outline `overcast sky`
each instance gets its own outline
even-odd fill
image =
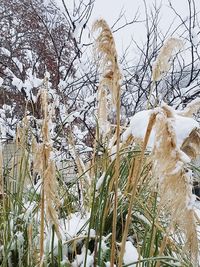
[[[104,18],[111,27],[116,21],[119,17],[120,12],[124,13],[125,16],[128,22],[133,19],[138,10],[138,18],[140,21],[144,21],[145,17],[144,0],[95,0],[94,8],[88,25],[88,29],[91,29],[93,23],[96,19],[100,18]],[[144,23],[134,23],[113,34],[115,38],[117,48],[119,55],[125,50],[131,41],[133,38],[137,43],[141,44],[141,42],[145,40],[146,33]],[[174,26],[181,24],[180,20],[170,8],[168,0],[146,0],[146,4],[148,9],[148,13],[150,14],[154,2],[159,8],[161,5],[159,28],[163,33],[168,29],[170,24],[174,21]],[[172,5],[181,16],[185,18],[189,16],[188,2],[193,0],[171,0]],[[66,5],[69,9],[73,7],[74,1],[78,4],[81,0],[69,0],[65,0]],[[91,42],[91,39],[88,39],[88,31],[85,31],[85,35],[83,38],[85,43]],[[195,0],[196,8],[197,11],[200,11],[200,0]],[[62,0],[55,0],[62,9],[63,7]],[[124,21],[122,20],[116,25],[115,29],[119,26],[123,25]],[[84,0],[84,3],[86,3],[90,0]],[[198,27],[198,31],[200,31],[200,27]]]
[[[145,17],[144,6],[144,0],[96,0],[92,16],[90,21],[91,25],[93,21],[98,18],[104,18],[111,27],[113,24],[119,16],[120,12],[124,12],[128,21],[131,21],[138,9],[139,19],[143,21]],[[145,29],[138,23],[132,25],[127,27],[114,35],[117,43],[117,48],[120,50],[125,49],[132,37],[137,41],[143,40],[145,35]],[[175,15],[169,7],[168,0],[157,0],[157,6],[162,5],[160,16],[160,20],[161,19],[159,23],[160,27],[163,31],[167,30],[169,26],[172,22],[175,17]],[[189,16],[188,7],[188,0],[171,0],[174,7],[183,18]],[[146,0],[149,11],[152,6],[152,3],[155,3],[155,0]],[[196,0],[196,9],[200,11],[200,0]],[[180,23],[180,19],[176,18],[175,23]]]

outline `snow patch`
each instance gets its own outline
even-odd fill
[[[98,180],[96,186],[96,190],[99,190],[102,185],[103,182],[105,177],[105,172],[103,172],[103,173],[99,179]]]
[[[131,135],[136,138],[139,139],[144,140],[145,135],[146,131],[149,121],[150,115],[152,114],[153,110],[146,110],[139,112],[134,115],[131,120],[130,125],[127,129],[123,134],[122,136],[122,140],[123,142],[127,140],[127,138]],[[177,144],[180,148],[184,141],[189,135],[194,128],[199,128],[199,126],[198,122],[193,119],[194,118],[185,117],[175,114],[174,115],[174,119],[173,117],[172,125],[175,131],[177,139]],[[148,144],[148,146],[153,149],[155,137],[155,131],[154,126],[151,132]],[[184,160],[188,161],[186,158]]]
[[[125,265],[126,263],[126,265],[130,264],[129,266],[132,267],[136,267],[136,264],[131,264],[132,263],[138,261],[139,257],[138,251],[137,250],[133,245],[131,241],[127,241],[125,245],[125,251],[123,259]]]
[[[0,87],[2,85],[4,80],[0,77]]]

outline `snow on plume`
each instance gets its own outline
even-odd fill
[[[130,122],[130,125],[123,134],[122,136],[122,140],[123,142],[127,140],[127,138],[131,135],[137,139],[142,140],[143,140],[145,135],[150,116],[153,112],[159,111],[160,108],[157,108],[153,110],[144,110],[135,114],[132,118]],[[177,139],[177,144],[180,148],[183,143],[183,142],[189,135],[194,128],[199,128],[199,125],[197,121],[192,118],[178,115],[174,109],[174,111],[173,126],[175,130]],[[153,127],[150,137],[148,145],[149,148],[153,148],[154,144],[155,136],[155,130]]]

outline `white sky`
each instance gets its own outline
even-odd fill
[[[96,19],[100,18],[104,18],[111,27],[119,16],[121,11],[125,14],[127,21],[131,21],[138,9],[139,20],[144,20],[145,18],[144,0],[95,0],[94,10],[93,10],[88,26],[90,30],[93,23]],[[145,41],[146,31],[143,23],[135,23],[130,25],[116,33],[114,33],[115,40],[119,56],[120,56],[127,47],[133,38],[137,43],[141,44],[142,41]],[[157,6],[161,6],[159,26],[162,32],[165,32],[173,21],[175,17],[174,12],[170,9],[169,5],[168,0],[145,0],[148,8],[148,12],[149,14],[154,2]],[[188,2],[193,0],[171,0],[172,4],[178,13],[184,18],[189,16],[188,6]],[[65,0],[66,6],[71,9],[73,6],[74,1],[78,4],[81,0]],[[88,38],[88,32],[86,31],[84,37],[84,42],[88,43],[92,40]],[[196,10],[200,11],[200,0],[195,0]],[[55,0],[62,9],[63,7],[62,0]],[[180,25],[180,20],[176,17],[174,25]],[[120,22],[117,26],[123,25],[123,21]],[[83,0],[85,4],[90,0]]]
[[[93,21],[98,18],[104,18],[111,27],[118,17],[119,17],[120,11],[124,10],[127,20],[129,21],[133,18],[135,13],[139,8],[139,19],[144,21],[144,14],[145,16],[144,8],[144,4],[143,0],[96,0],[95,5],[92,16],[90,21],[91,25]],[[117,45],[118,51],[121,51],[126,48],[130,41],[132,36],[137,42],[143,40],[145,35],[145,30],[140,24],[136,23],[127,27],[119,32],[115,34],[115,38]],[[169,7],[168,0],[156,0],[158,7],[162,3],[161,13],[160,14],[161,20],[159,24],[161,29],[164,31],[168,29],[168,27],[172,22],[175,16]],[[188,7],[188,0],[171,0],[174,7],[183,18],[189,16]],[[146,3],[149,9],[155,1],[153,0],[146,0]],[[196,0],[196,9],[200,11],[200,0]],[[177,17],[176,24],[180,22]]]

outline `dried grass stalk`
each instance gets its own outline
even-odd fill
[[[59,229],[59,224],[58,220],[57,209],[59,204],[58,191],[56,176],[55,168],[55,164],[51,157],[52,147],[52,142],[50,136],[49,128],[49,124],[51,117],[51,113],[49,113],[48,104],[47,85],[47,81],[44,82],[45,88],[40,90],[40,97],[43,114],[42,137],[43,141],[40,145],[33,141],[33,164],[34,171],[40,174],[42,178],[41,195],[41,216],[40,239],[40,263],[41,265],[43,260],[44,254],[44,225],[45,213],[50,226],[54,224],[56,233],[59,239],[61,239],[61,235]]]
[[[44,173],[44,181],[45,197],[46,207],[45,205],[47,217],[50,221],[55,227],[56,235],[57,233],[58,238],[62,238],[61,237],[59,230],[58,217],[56,208],[58,208],[60,204],[58,197],[58,192],[56,176],[56,171],[55,164],[53,160],[50,159],[49,158],[47,167]]]
[[[116,106],[119,97],[118,96],[121,76],[118,64],[118,58],[114,40],[112,33],[108,25],[105,20],[101,19],[95,22],[93,26],[93,31],[101,30],[96,41],[96,51],[100,58],[100,66],[102,70],[102,79],[100,83],[101,87],[104,87],[109,88],[110,92],[111,93],[114,106]]]
[[[158,178],[160,194],[160,208],[168,217],[169,215],[170,229],[175,231],[177,225],[185,235],[185,245],[184,247],[187,251],[195,267],[197,262],[198,246],[198,242],[196,228],[196,224],[194,212],[192,205],[192,195],[191,178],[185,167],[186,156],[178,147],[176,141],[176,135],[173,126],[173,115],[167,107],[167,106],[158,113],[155,126],[156,131],[155,144],[153,152],[154,172],[156,177]]]
[[[161,49],[161,50],[153,66],[152,77],[152,79],[155,83],[155,81],[159,81],[168,70],[169,72],[170,66],[169,61],[173,54],[173,53],[176,49],[180,49],[183,45],[182,41],[176,38],[171,38],[167,40]]]
[[[52,142],[50,137],[49,126],[49,122],[51,114],[48,111],[48,96],[46,90],[41,90],[41,98],[44,117],[42,129],[42,134],[43,142],[41,145],[37,145],[37,151],[35,161],[35,169],[40,173],[43,178],[44,195],[45,199],[45,204],[46,214],[51,223],[54,224],[56,233],[59,239],[60,235],[58,223],[58,218],[56,209],[59,205],[58,188],[56,177],[56,172],[55,163],[52,159],[51,155],[52,149]]]
[[[12,171],[13,175],[15,175],[17,179],[18,193],[20,195],[24,194],[23,193],[24,188],[30,183],[30,178],[29,180],[30,175],[29,173],[30,167],[26,165],[29,165],[28,154],[28,149],[27,151],[28,145],[28,141],[30,137],[30,124],[29,120],[27,116],[26,115],[23,119],[21,124],[17,126],[16,137],[16,143],[13,143],[13,147],[14,149],[12,158],[13,162]]]

